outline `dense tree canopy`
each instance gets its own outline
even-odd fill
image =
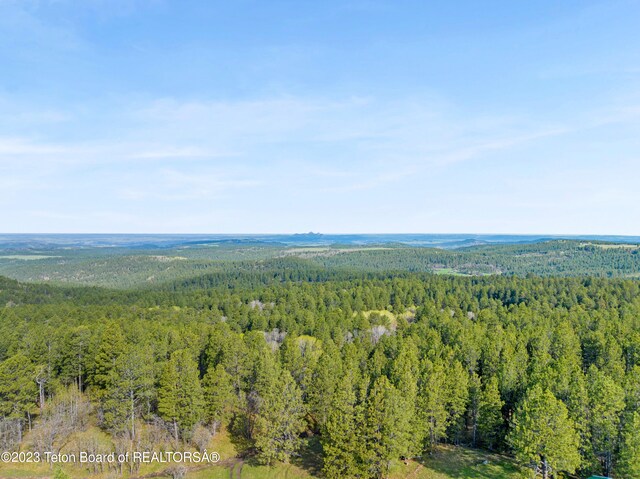
[[[631,477],[637,473],[640,402],[640,283],[634,280],[583,278],[454,277],[414,273],[382,273],[317,268],[285,258],[280,265],[256,263],[253,272],[245,267],[174,283],[158,289],[123,291],[30,285],[0,280],[0,410],[6,447],[15,449],[30,426],[39,443],[61,443],[66,430],[52,425],[65,423],[80,431],[93,421],[113,438],[115,448],[124,441],[151,444],[159,438],[198,445],[224,427],[245,452],[264,464],[292,460],[306,444],[303,437],[319,436],[327,478],[384,478],[394,460],[426,454],[442,442],[475,446],[509,453],[548,477],[563,471]],[[86,408],[67,408],[70,399]],[[152,426],[157,431],[151,440],[145,435]]]

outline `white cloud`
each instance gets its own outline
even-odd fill
[[[2,157],[30,155],[39,156],[73,152],[73,149],[62,145],[48,144],[39,143],[25,138],[0,138],[0,159]]]
[[[334,223],[346,231],[350,220],[361,231],[377,219],[376,208],[388,228],[433,231],[436,224],[455,226],[453,213],[443,216],[436,211],[447,211],[440,201],[466,189],[464,209],[477,202],[495,206],[495,195],[483,192],[486,182],[455,178],[462,167],[474,168],[486,161],[536,162],[527,150],[583,132],[591,136],[611,124],[634,125],[639,111],[630,103],[598,111],[569,123],[547,121],[543,124],[517,116],[470,116],[436,99],[416,98],[389,101],[357,97],[327,101],[318,98],[288,97],[248,101],[207,102],[167,99],[135,104],[127,110],[120,107],[103,113],[123,134],[105,133],[98,127],[72,131],[77,118],[45,128],[37,138],[11,131],[0,139],[0,166],[4,191],[0,198],[4,205],[13,205],[28,216],[37,204],[47,204],[51,215],[59,214],[60,228],[90,231],[102,226],[98,219],[113,221],[112,229],[123,231],[161,231],[154,223],[168,227],[165,216],[180,216],[170,224],[180,225],[214,224],[226,231],[235,230],[231,212],[249,217],[264,230],[273,225],[272,231],[291,229],[281,225],[311,225],[317,219],[328,231],[338,206],[353,219]],[[511,193],[535,191],[541,178],[533,177],[529,183],[506,185]],[[409,217],[394,215],[404,201],[422,209]],[[324,205],[315,220],[302,210],[315,208],[320,201]],[[533,212],[536,206],[516,197],[512,203]],[[572,157],[557,156],[557,166],[576,160]],[[276,214],[269,220],[256,219],[267,210]],[[40,213],[30,221],[36,225],[45,220]],[[549,194],[557,199],[559,190],[555,186]],[[487,213],[479,213],[474,221],[481,222]],[[573,187],[575,194],[584,196],[585,192]],[[4,223],[16,215],[5,213]],[[568,142],[579,148],[577,137]],[[469,229],[482,224],[469,222]],[[196,226],[188,231],[206,231]],[[618,204],[625,199],[616,194]],[[466,216],[457,221],[472,221]]]

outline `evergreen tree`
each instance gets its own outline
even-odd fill
[[[469,377],[462,365],[458,360],[453,360],[447,369],[446,374],[446,405],[448,413],[447,426],[451,433],[450,437],[457,445],[465,428],[464,420],[463,416],[466,410],[469,397],[469,390],[468,383]]]
[[[640,477],[640,413],[635,412],[629,417],[625,428],[622,435],[622,441],[618,466],[616,467],[617,477],[625,478],[636,478]]]
[[[363,470],[362,458],[359,456],[360,438],[356,416],[356,397],[350,372],[343,376],[338,385],[333,403],[327,414],[327,418],[322,429],[321,443],[323,450],[324,462],[323,471],[327,479],[354,479],[362,476]]]
[[[119,324],[115,322],[110,322],[103,330],[100,339],[96,354],[93,359],[92,368],[91,383],[94,388],[95,395],[99,398],[102,396],[108,387],[111,380],[110,374],[116,366],[116,362],[118,358],[126,349],[126,345],[123,332]]]
[[[528,391],[513,416],[512,429],[507,437],[507,441],[514,451],[517,459],[527,464],[532,464],[535,468],[536,474],[540,474],[545,479],[554,476],[556,472],[563,471],[573,473],[580,464],[580,457],[578,449],[579,437],[575,430],[573,421],[569,419],[566,407],[561,401],[557,400],[551,391],[542,389],[538,384]]]
[[[304,417],[305,410],[300,390],[288,370],[282,368],[277,376],[273,377],[268,376],[261,378],[257,391],[260,398],[258,412],[253,433],[257,452],[257,458],[260,463],[271,465],[277,461],[287,461],[301,446],[300,435],[305,428]]]
[[[136,419],[140,414],[141,406],[146,405],[147,413],[150,408],[150,402],[153,392],[152,388],[154,382],[152,357],[148,352],[134,347],[130,347],[117,358],[114,369],[109,374],[109,379],[105,393],[102,398],[102,403],[104,414],[104,422],[107,428],[115,432],[127,431],[131,439],[136,437]]]
[[[418,400],[418,414],[419,422],[423,428],[419,436],[424,438],[426,448],[431,449],[438,442],[446,436],[446,430],[448,423],[447,398],[447,386],[445,370],[440,360],[433,362],[426,360],[423,366],[423,369]]]
[[[390,378],[398,393],[398,407],[403,413],[398,418],[398,422],[395,427],[398,440],[399,455],[405,457],[412,457],[420,453],[421,444],[414,439],[420,433],[416,418],[417,402],[417,383],[419,375],[419,369],[418,350],[413,340],[410,338],[403,341],[397,356],[391,365]]]
[[[318,429],[322,430],[333,407],[333,403],[334,397],[338,390],[338,381],[342,373],[342,362],[337,349],[331,340],[324,345],[324,350],[316,366],[309,389],[308,400],[311,415]]]
[[[59,360],[60,375],[61,375],[65,384],[74,381],[80,391],[84,391],[84,383],[87,372],[87,366],[89,362],[89,350],[91,335],[91,331],[87,325],[82,325],[72,329],[66,336]]]
[[[23,353],[18,353],[0,363],[0,417],[12,419],[18,419],[22,424],[25,419],[31,424],[31,416],[36,411],[36,407],[38,395],[37,385],[35,381],[35,369],[28,358]]]
[[[409,412],[402,409],[402,403],[396,390],[386,376],[380,376],[374,383],[367,399],[360,448],[360,455],[368,472],[368,476],[376,479],[388,476],[392,460],[399,457],[401,450],[405,448],[404,439],[397,429],[397,424],[406,422],[406,418],[402,418]]]
[[[609,375],[592,365],[588,372],[589,421],[593,451],[600,462],[602,473],[607,476],[611,475],[613,468],[614,456],[619,444],[619,435],[621,415],[625,405],[624,400],[624,391]]]
[[[502,434],[503,419],[501,410],[504,404],[501,398],[496,377],[492,377],[487,379],[481,390],[479,403],[478,420],[478,431],[481,443],[490,449],[495,449]]]
[[[469,405],[467,413],[468,415],[468,421],[471,426],[471,443],[472,447],[476,447],[479,439],[478,423],[481,392],[481,378],[474,371],[469,378]]]
[[[205,411],[204,418],[212,425],[214,434],[216,433],[219,426],[222,422],[227,420],[231,415],[236,398],[233,383],[232,377],[227,373],[221,363],[214,367],[210,367],[203,379],[203,386]]]
[[[175,439],[182,438],[189,439],[192,429],[200,420],[202,416],[204,403],[203,395],[196,363],[188,350],[177,350],[171,356],[170,360],[166,363],[161,376],[158,389],[158,412],[161,417],[172,424]]]

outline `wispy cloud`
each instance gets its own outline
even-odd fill
[[[0,158],[2,157],[32,155],[36,156],[55,155],[62,153],[68,153],[74,150],[73,148],[61,145],[40,143],[24,138],[0,138]]]
[[[241,176],[241,174],[227,171],[218,171],[207,169],[196,169],[196,171],[188,171],[172,169],[161,169],[161,170],[130,175],[126,178],[127,186],[118,190],[117,195],[122,199],[134,201],[172,201],[209,200],[223,197],[231,191],[235,192],[263,185],[261,181],[255,178]]]
[[[457,184],[452,172],[463,167],[473,169],[497,158],[509,158],[509,163],[534,160],[525,152],[546,142],[593,132],[611,125],[636,125],[640,111],[630,102],[594,111],[570,122],[559,119],[537,123],[534,118],[512,115],[477,116],[432,98],[385,99],[372,97],[316,98],[287,96],[248,101],[184,101],[164,98],[104,112],[109,122],[117,123],[123,135],[104,134],[97,128],[82,130],[81,119],[69,114],[70,120],[50,127],[36,138],[17,131],[0,138],[1,200],[5,205],[27,196],[25,211],[38,211],[38,219],[54,222],[60,212],[59,222],[72,225],[89,216],[93,225],[102,217],[121,225],[118,230],[135,230],[136,224],[149,225],[146,231],[160,231],[152,225],[171,213],[175,228],[202,223],[223,221],[231,231],[235,215],[250,215],[251,208],[271,209],[279,214],[313,207],[314,198],[321,198],[335,207],[341,203],[358,212],[360,225],[374,220],[369,209],[379,208],[383,215],[392,215],[390,205],[405,201],[417,205],[436,194],[443,184]],[[414,217],[422,221],[452,221],[428,209]],[[531,190],[537,179],[519,189],[516,184],[505,184],[512,191]],[[495,201],[493,192],[480,193],[474,185],[475,197]],[[306,214],[298,213],[297,224],[312,226]],[[389,217],[386,224],[400,225],[408,219]],[[77,124],[80,134],[68,136],[67,131]],[[522,208],[533,208],[532,203],[519,199]],[[554,189],[549,195],[557,199],[560,190]],[[49,209],[34,206],[38,203],[49,205]]]

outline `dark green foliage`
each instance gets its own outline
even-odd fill
[[[260,463],[270,465],[277,461],[287,462],[290,457],[298,451],[301,445],[300,435],[305,429],[304,417],[305,409],[299,389],[289,372],[285,369],[280,369],[277,374],[272,376],[270,371],[260,378],[260,383],[256,390],[259,397],[253,433],[257,453],[256,457]]]
[[[37,397],[36,376],[35,369],[28,357],[21,353],[20,352],[0,363],[0,414],[3,418],[23,420],[35,412]]]
[[[495,449],[499,443],[503,430],[503,424],[504,422],[501,411],[504,404],[499,391],[497,377],[488,377],[482,386],[479,399],[479,403],[477,424],[479,439],[480,443],[491,449]]]
[[[366,477],[379,478],[387,477],[389,472],[392,460],[398,458],[407,449],[405,433],[402,429],[407,422],[404,417],[412,412],[404,409],[399,393],[386,376],[381,376],[373,383],[364,407],[364,420],[358,435],[360,456],[367,475]]]
[[[323,423],[321,439],[324,457],[324,466],[323,471],[328,479],[352,479],[362,476],[362,461],[360,457],[360,439],[359,428],[361,427],[362,417],[361,407],[356,404],[356,396],[352,379],[350,374],[345,374],[338,384],[332,403],[332,407],[328,410],[326,419]]]
[[[221,363],[215,366],[210,366],[206,374],[203,379],[203,386],[205,410],[205,420],[212,425],[215,432],[221,423],[228,421],[233,412],[235,403],[235,393],[231,376],[230,376]]]
[[[196,363],[189,350],[179,350],[174,352],[166,363],[160,377],[158,389],[158,412],[161,417],[172,424],[175,438],[181,437],[189,438],[195,425],[199,422],[202,416],[204,405],[204,400]]]

